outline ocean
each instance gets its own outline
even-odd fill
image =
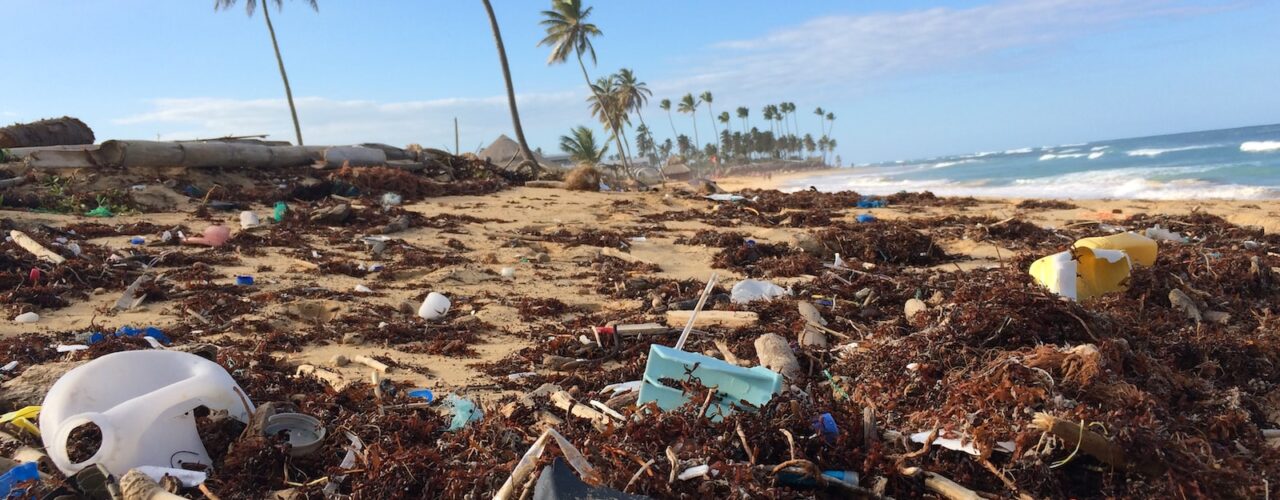
[[[842,173],[790,180],[781,187],[788,191],[815,187],[823,191],[851,190],[868,194],[889,194],[901,191],[927,191],[946,196],[977,196],[1018,198],[1137,199],[1280,199],[1280,124],[1167,135],[1026,148],[855,166]]]

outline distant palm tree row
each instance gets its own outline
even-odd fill
[[[640,122],[635,129],[635,153],[656,163],[668,160],[676,153],[689,163],[708,163],[714,158],[719,163],[776,158],[802,158],[820,152],[824,163],[837,144],[829,135],[836,116],[818,107],[815,111],[821,122],[817,140],[811,133],[800,134],[795,102],[765,105],[760,112],[769,125],[768,131],[749,126],[750,110],[739,106],[735,111],[742,124],[741,130],[733,132],[728,111],[716,114],[713,108],[714,96],[709,90],[700,94],[686,93],[676,104],[676,111],[691,116],[693,139],[678,132],[671,111],[673,102],[669,99],[659,101],[658,107],[667,112],[672,137],[659,142],[640,114],[653,94],[631,69],[623,68],[613,74],[592,81],[584,62],[584,52],[595,64],[596,56],[591,39],[603,34],[599,28],[587,21],[593,9],[583,5],[581,0],[552,0],[552,8],[542,13],[546,36],[539,44],[553,47],[548,64],[560,63],[575,55],[591,94],[587,99],[591,115],[599,121],[617,148],[617,154],[626,172],[633,172],[627,159],[633,156],[626,134],[633,112]],[[582,151],[583,146],[597,143],[589,128],[578,126],[560,140],[561,149],[575,158],[604,157],[604,150]],[[696,116],[698,108],[705,104],[716,140],[705,143],[701,142]],[[717,121],[724,126],[722,131],[717,126]]]

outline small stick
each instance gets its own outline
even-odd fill
[[[697,316],[704,306],[711,292],[718,280],[718,274],[713,272],[708,280],[707,284],[695,307],[674,348],[682,351],[690,332],[692,331]]]
[[[1015,482],[1010,479],[997,468],[987,459],[983,458],[979,458],[980,463],[988,470],[996,476],[1003,483],[1021,499],[1026,500],[1031,500],[1031,497],[1021,492],[1018,488]]]
[[[950,500],[982,500],[982,497],[975,492],[956,483],[945,477],[938,474],[923,470],[917,467],[910,467],[901,469],[902,474],[913,477],[922,474],[924,475],[924,481],[926,488]]]
[[[651,459],[643,464],[640,469],[636,471],[625,486],[622,491],[625,493],[634,482],[639,479],[642,474],[649,470],[651,466],[655,463],[655,459]]]
[[[202,483],[197,486],[200,492],[209,500],[221,500],[217,495],[210,491],[206,484]]]
[[[756,455],[754,451],[750,446],[743,430],[739,422],[735,422],[736,433],[739,437],[744,448],[748,456],[750,465],[755,465]]]
[[[358,362],[383,374],[387,373],[390,369],[390,367],[384,363],[378,361],[368,356],[362,355],[358,355],[351,358],[351,361]]]
[[[722,355],[725,361],[734,365],[742,366],[740,359],[736,357],[725,342],[717,339],[713,342]]]
[[[917,457],[928,453],[933,442],[937,439],[939,432],[938,428],[934,428],[926,438],[922,447],[918,450],[904,454],[892,456],[890,458],[903,459],[908,459]]]
[[[669,476],[669,484],[675,482],[679,467],[679,461],[677,455],[669,445],[665,451],[667,459],[671,462],[671,470]]]

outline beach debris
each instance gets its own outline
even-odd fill
[[[1130,272],[1130,261],[1127,254],[1120,250],[1097,250],[1087,247],[1078,247],[1042,258],[1032,263],[1029,273],[1040,283],[1054,293],[1073,300],[1083,300],[1107,293],[1122,290]]]
[[[754,344],[760,365],[784,376],[788,379],[795,379],[800,373],[800,367],[795,355],[787,341],[782,337],[771,332],[760,336],[755,340]]]
[[[255,278],[251,275],[237,275],[234,277],[236,286],[252,286],[255,282]]]
[[[403,197],[399,194],[392,192],[386,192],[381,197],[379,203],[385,209],[392,207],[401,205],[403,202]]]
[[[515,277],[516,273],[515,269],[511,267],[503,267],[500,271],[501,277],[505,279],[512,279]]]
[[[884,208],[886,204],[885,200],[877,198],[867,197],[863,197],[856,203],[855,207],[861,209],[880,208]]]
[[[923,300],[912,298],[906,301],[904,305],[904,315],[909,321],[919,313],[927,311],[929,307]]]
[[[333,366],[338,367],[343,367],[348,365],[350,361],[348,357],[342,354],[336,354],[330,358],[330,362]]]
[[[443,317],[449,312],[451,305],[451,301],[445,296],[437,292],[432,292],[427,295],[422,304],[418,309],[418,316],[427,320],[435,320]]]
[[[311,222],[329,224],[341,224],[347,221],[352,215],[352,210],[349,204],[343,203],[336,205],[319,209],[313,212],[310,217]]]
[[[137,307],[142,304],[146,297],[146,293],[139,293],[141,287],[147,284],[151,279],[151,275],[144,272],[129,285],[117,300],[114,307],[118,310],[129,310]]]
[[[138,350],[108,354],[67,372],[50,388],[41,405],[40,425],[44,445],[55,465],[65,474],[73,474],[91,463],[99,463],[115,474],[140,465],[180,467],[184,464],[213,464],[196,430],[195,422],[190,410],[198,406],[226,411],[230,417],[246,424],[253,409],[244,392],[221,366],[193,354],[167,350]],[[71,459],[72,434],[79,428],[96,429],[102,436],[100,445],[90,460],[78,462]],[[91,399],[82,394],[94,394]]]
[[[748,311],[702,311],[695,317],[693,311],[683,310],[668,310],[665,314],[667,325],[672,328],[682,328],[689,322],[690,318],[694,318],[694,328],[701,328],[712,326],[720,326],[728,328],[739,328],[752,326],[758,323],[759,317],[757,313]]]
[[[37,313],[28,311],[20,314],[14,317],[13,320],[14,323],[25,324],[35,323],[39,321],[41,317]]]
[[[781,391],[783,377],[765,367],[742,368],[722,360],[698,354],[681,351],[656,344],[651,344],[638,399],[638,405],[653,402],[664,411],[673,410],[688,402],[690,395],[679,388],[666,385],[662,380],[687,381],[696,380],[705,387],[714,388],[719,397],[710,398],[704,415],[717,422],[736,409],[743,408],[736,402],[743,401],[755,407],[762,406]]]
[[[353,289],[355,292],[365,294],[371,294],[375,292],[372,289],[365,285],[361,284],[357,284]]]
[[[211,225],[204,229],[201,236],[189,237],[183,240],[183,244],[194,245],[200,245],[212,247],[219,247],[225,244],[230,238],[230,232],[229,228],[219,225]]]
[[[239,216],[241,228],[244,229],[249,229],[259,227],[261,224],[258,215],[252,211],[242,211]]]
[[[390,371],[390,367],[384,363],[365,355],[357,355],[349,359],[351,361],[362,364],[379,372],[384,374]]]
[[[1157,251],[1157,244],[1155,240],[1132,232],[1125,232],[1108,236],[1085,238],[1075,241],[1074,248],[1089,248],[1097,250],[1112,250],[1124,252],[1135,265],[1150,266],[1155,263]]]
[[[1161,225],[1157,224],[1145,230],[1143,234],[1148,238],[1161,241],[1166,241],[1180,243],[1186,243],[1190,240],[1180,234],[1161,227]]]
[[[287,438],[290,445],[290,455],[294,457],[306,456],[316,451],[321,446],[326,435],[326,430],[323,424],[319,419],[302,413],[284,412],[278,412],[265,418],[265,424],[262,429],[263,434],[267,436],[276,436],[283,433]]]
[[[484,413],[472,400],[460,397],[455,394],[450,394],[441,401],[452,417],[447,431],[454,432],[460,430],[468,424],[483,419]]]
[[[569,465],[558,456],[549,464],[543,468],[533,488],[533,498],[546,500],[561,499],[629,500],[639,500],[649,498],[644,496],[625,493],[606,487],[592,486],[576,476]]]
[[[733,202],[746,200],[745,197],[737,194],[727,193],[716,193],[704,196],[704,198],[714,201],[727,202]]]
[[[601,475],[579,450],[554,428],[547,428],[522,456],[515,466],[511,474],[494,495],[494,500],[509,500],[515,492],[517,485],[524,484],[526,479],[533,471],[546,448],[546,442],[553,439],[566,460],[586,484],[594,486],[602,483],[603,479]]]
[[[1168,297],[1173,308],[1182,311],[1188,318],[1193,320],[1198,323],[1203,319],[1200,309],[1195,302],[1183,291],[1175,288],[1170,291]]]
[[[59,118],[45,119],[28,123],[18,123],[0,128],[0,148],[18,148],[67,145],[92,145],[95,141],[95,136],[91,128],[78,118],[64,116]]]
[[[870,214],[860,214],[855,217],[855,221],[859,223],[869,223],[877,221],[876,217]]]
[[[790,291],[770,282],[752,279],[745,279],[735,284],[731,289],[731,302],[738,304],[744,304],[759,300],[768,300],[777,297],[790,295]]]
[[[9,235],[21,248],[41,259],[56,265],[61,264],[66,260],[63,256],[45,247],[23,232],[15,229],[10,231]]]
[[[39,463],[34,461],[22,463],[17,465],[0,475],[0,498],[11,498],[15,497],[26,498],[27,489],[19,487],[23,484],[40,480],[40,475],[38,467]]]
[[[1130,457],[1121,447],[1102,435],[1084,427],[1078,423],[1058,418],[1043,412],[1035,414],[1030,426],[1034,429],[1051,434],[1055,437],[1064,441],[1067,449],[1076,449],[1095,458],[1104,463],[1120,469],[1132,469],[1150,475],[1160,474],[1166,468],[1152,459],[1152,455]]]

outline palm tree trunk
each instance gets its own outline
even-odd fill
[[[713,143],[718,142],[719,138],[719,133],[718,128],[715,123],[716,123],[716,118],[713,111],[710,103],[708,103],[708,110],[713,128],[714,136]]]
[[[606,121],[613,130],[613,134],[624,168],[630,178],[631,173],[627,161],[626,151],[623,145],[614,120],[610,111],[603,98],[596,92],[594,87],[591,82],[580,53],[576,53],[584,79],[592,93],[600,104],[601,110],[605,115]]]
[[[505,82],[510,113],[512,118],[514,130],[522,153],[527,161],[532,164],[532,171],[535,178],[539,175],[541,168],[528,145],[523,133],[521,121],[519,117],[515,93],[504,45],[494,11],[489,0],[482,0],[490,21]]]
[[[264,2],[262,8],[267,26],[269,31],[278,65],[285,89],[287,99],[290,109],[298,145],[300,146],[304,145],[299,122],[289,82],[272,23],[269,16],[269,6]]]
[[[672,139],[678,139],[679,135],[674,126],[674,123],[672,115],[669,109],[666,109],[669,118],[669,122],[671,126],[673,133]]]
[[[696,156],[697,152],[701,149],[701,145],[697,130],[696,123],[696,109],[691,112],[691,119],[693,123],[693,127],[695,135],[694,142],[694,156]]]

